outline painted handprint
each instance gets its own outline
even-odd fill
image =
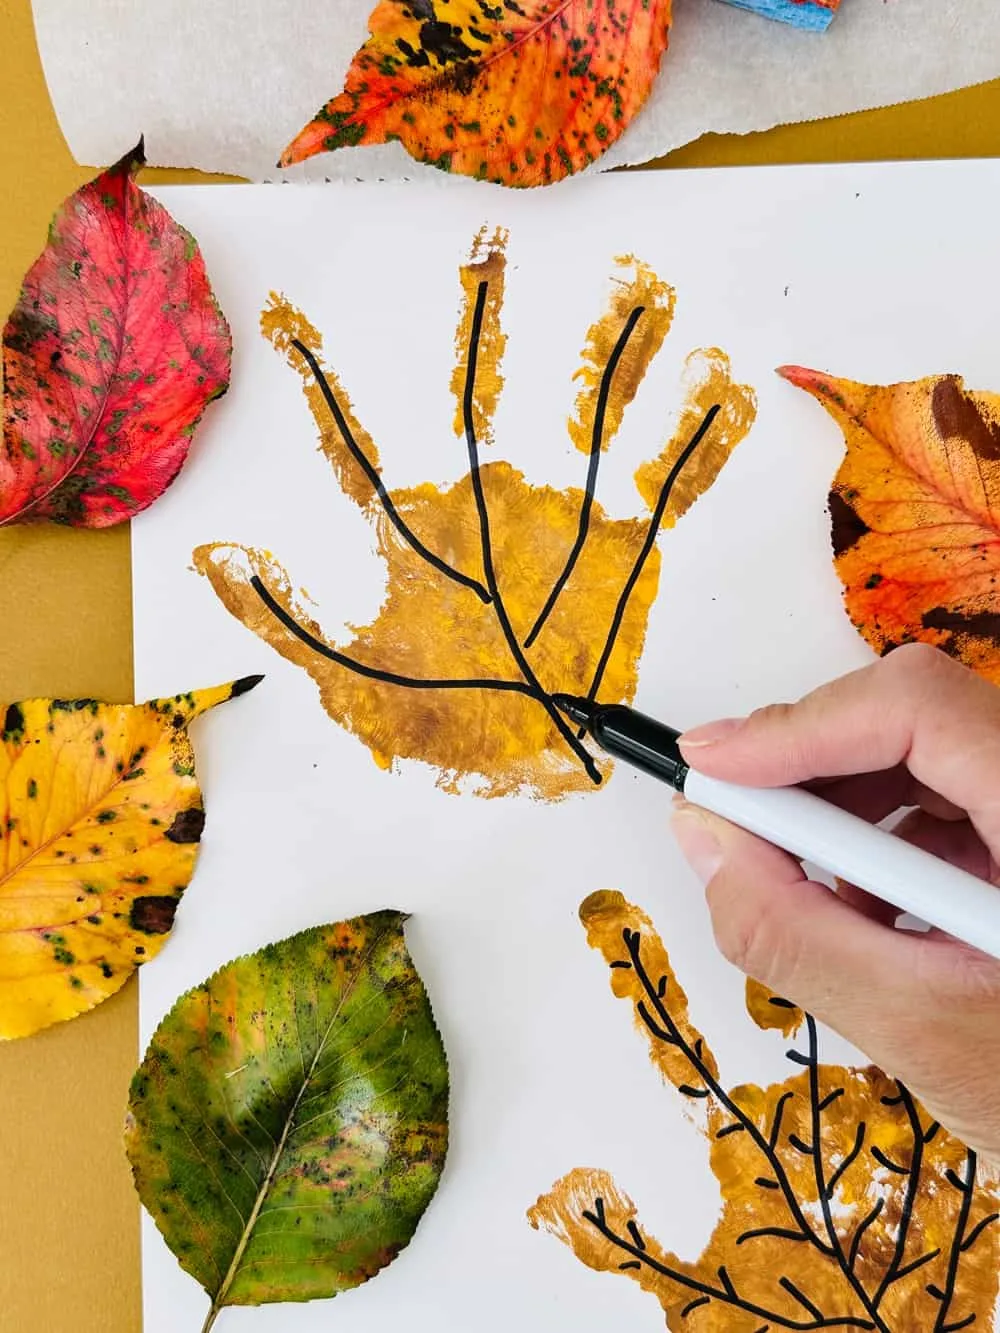
[[[383,768],[401,759],[421,760],[437,769],[439,785],[454,791],[470,776],[478,795],[496,796],[525,791],[547,800],[599,786],[610,770],[607,760],[594,757],[552,703],[553,690],[627,703],[634,695],[648,616],[660,582],[658,540],[709,487],[755,418],[753,390],[732,381],[728,357],[718,349],[697,351],[688,358],[683,402],[666,445],[635,474],[636,485],[647,512],[640,518],[612,519],[596,499],[601,461],[672,323],[676,293],[635,257],[619,258],[611,301],[586,336],[569,436],[588,461],[584,487],[561,490],[531,484],[505,460],[483,461],[502,384],[505,234],[480,234],[460,275],[463,293],[451,390],[456,402],[455,433],[464,441],[469,471],[455,484],[390,490],[384,482],[379,450],[358,419],[336,372],[324,364],[321,334],[281,296],[273,296],[262,316],[262,332],[300,375],[324,453],[341,488],[370,518],[387,575],[385,599],[376,619],[341,648],[326,637],[282,566],[268,553],[233,544],[204,545],[193,559],[232,614],[314,678],[329,716],[360,738]]]
[[[613,992],[630,1005],[657,1070],[700,1118],[723,1205],[714,1231],[700,1256],[687,1259],[666,1251],[642,1226],[636,1207],[606,1171],[579,1167],[558,1181],[528,1213],[532,1225],[555,1234],[591,1269],[630,1276],[658,1300],[673,1333],[775,1333],[779,1330],[869,1329],[875,1333],[956,1333],[962,1329],[991,1330],[997,1297],[1000,1232],[996,1182],[984,1179],[976,1157],[925,1112],[905,1086],[876,1068],[846,1068],[820,1063],[818,1026],[809,1015],[752,981],[747,983],[747,1008],[754,1023],[795,1040],[786,1055],[797,1071],[781,1084],[727,1087],[711,1049],[690,1018],[687,999],[649,918],[617,892],[604,891],[587,898],[580,913],[589,941],[610,966]]]

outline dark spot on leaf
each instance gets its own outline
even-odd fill
[[[944,437],[957,437],[967,441],[975,454],[982,459],[990,461],[1000,460],[1000,421],[992,421],[984,416],[970,394],[960,387],[957,377],[947,376],[937,384],[932,394],[932,411],[936,426]]]
[[[130,910],[129,923],[132,929],[148,934],[165,934],[169,932],[173,924],[178,901],[175,897],[163,895],[150,895],[135,899]],[[138,948],[135,952],[145,952]]]
[[[831,538],[835,556],[839,558],[854,546],[870,530],[847,500],[838,491],[832,491],[829,498],[829,510],[831,518]]]
[[[20,704],[15,703],[8,706],[5,716],[3,731],[3,739],[8,740],[16,739],[24,731],[24,715]]]
[[[995,643],[1000,643],[1000,613],[988,611],[969,613],[940,606],[923,613],[922,624],[925,629],[945,631],[955,636],[966,635],[989,640]],[[945,643],[940,646],[946,651],[952,651],[952,645]],[[959,648],[956,643],[955,652]]]
[[[184,844],[196,843],[200,841],[205,823],[205,811],[199,807],[193,807],[178,813],[164,837],[175,843]]]

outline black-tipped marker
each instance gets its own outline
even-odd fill
[[[669,784],[692,804],[712,812],[815,865],[1000,960],[1000,892],[990,884],[838,808],[802,788],[749,788],[708,777],[688,765],[679,747],[679,732],[623,705],[604,705],[571,695],[553,694],[554,706],[589,733],[606,752]]]
[[[679,792],[683,792],[689,769],[678,747],[679,732],[643,714],[623,705],[601,705],[576,696],[556,694],[551,697],[556,707],[578,725],[585,728],[601,748],[613,756],[625,761],[674,787]]]

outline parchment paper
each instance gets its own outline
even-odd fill
[[[239,6],[193,0],[86,0],[33,0],[40,51],[57,114],[74,156],[83,164],[100,167],[116,159],[144,132],[149,162],[236,173],[256,180],[346,178],[374,179],[438,173],[414,163],[398,144],[328,154],[283,174],[274,165],[282,148],[339,88],[354,52],[365,39],[372,0],[242,0]],[[675,0],[675,25],[663,70],[645,110],[599,166],[645,162],[709,131],[747,132],[936,94],[1000,75],[1000,16],[992,0],[847,0],[827,34],[798,31],[714,0]]]
[[[143,131],[150,163],[231,172],[257,180],[388,179],[429,174],[399,147],[342,149],[282,174],[274,167],[280,150],[340,87],[354,52],[365,39],[372,0],[242,0],[239,6],[190,0],[87,0],[32,0],[41,56],[61,126],[76,160],[96,168],[115,160]],[[932,95],[1000,76],[1000,20],[994,0],[846,0],[828,33],[800,32],[714,0],[675,0],[675,26],[661,75],[645,110],[600,163],[601,168],[647,161],[713,130],[744,132]]]

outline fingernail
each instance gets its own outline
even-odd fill
[[[713,745],[729,738],[744,725],[745,719],[739,718],[728,718],[701,725],[683,733],[680,739],[682,749],[705,747]]]
[[[711,880],[723,864],[723,854],[721,844],[711,830],[702,814],[697,808],[686,803],[677,803],[672,819],[672,827],[674,835],[685,858],[697,876],[704,884]]]

